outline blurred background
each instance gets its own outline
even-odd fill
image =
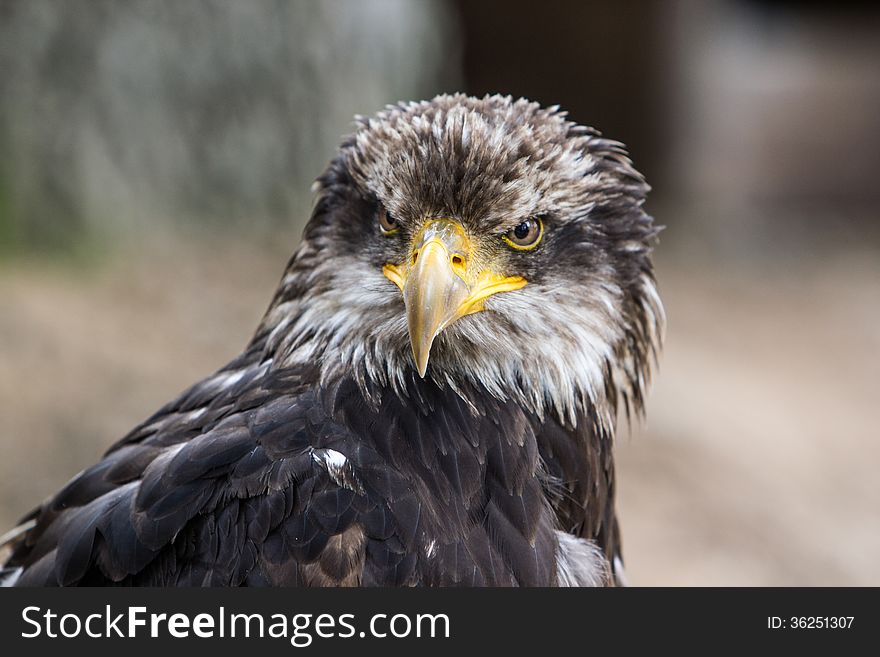
[[[309,214],[311,181],[321,172],[355,113],[372,113],[387,103],[460,90],[476,95],[498,92],[563,106],[576,119],[624,142],[654,188],[647,208],[666,229],[656,255],[658,277],[669,316],[667,342],[646,416],[618,437],[619,503],[628,576],[635,585],[880,585],[880,436],[876,408],[880,361],[880,11],[853,2],[817,3],[746,0],[635,2],[341,0],[319,1],[0,0],[0,529],[13,523],[164,402],[235,355],[255,328]]]

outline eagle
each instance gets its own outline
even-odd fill
[[[455,95],[388,106],[373,117],[360,117],[315,185],[311,218],[253,337],[239,356],[174,399],[110,448],[99,462],[80,473],[5,536],[4,584],[24,586],[591,586],[625,584],[615,499],[614,434],[623,417],[642,416],[647,386],[662,342],[664,315],[650,258],[660,229],[642,207],[649,188],[621,144],[569,119],[566,111],[507,96]]]

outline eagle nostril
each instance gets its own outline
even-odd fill
[[[413,252],[411,259],[411,265],[415,265],[418,259],[419,253],[418,249],[417,250]]]
[[[459,277],[464,278],[465,270],[465,258],[458,254],[451,255],[451,264],[452,268],[456,273]]]

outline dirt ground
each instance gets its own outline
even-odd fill
[[[717,268],[689,263],[686,252],[659,260],[659,280],[669,316],[668,338],[645,421],[618,436],[619,502],[628,575],[634,585],[880,585],[880,444],[876,408],[880,355],[880,258],[870,254],[833,257],[807,268]],[[84,467],[127,430],[190,383],[223,364],[244,345],[267,304],[285,263],[287,245],[264,248],[238,239],[182,240],[134,244],[88,268],[20,262],[0,264],[0,532]]]

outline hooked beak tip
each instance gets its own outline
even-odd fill
[[[428,340],[420,339],[411,339],[414,360],[419,377],[425,379],[431,349],[435,336],[431,336]]]

